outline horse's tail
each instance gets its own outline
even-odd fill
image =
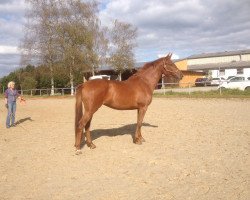
[[[79,126],[79,122],[83,114],[82,96],[82,93],[83,85],[79,85],[76,89],[76,93],[75,98],[76,96],[75,111],[75,137],[77,134],[77,127]]]

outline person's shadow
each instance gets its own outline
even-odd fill
[[[99,138],[99,137],[106,136],[112,137],[126,135],[126,134],[131,135],[132,139],[134,139],[134,136],[136,129],[137,124],[136,123],[134,124],[125,125],[123,126],[118,128],[104,129],[99,129],[93,130],[91,131],[91,135],[92,141],[93,141]],[[159,126],[148,124],[150,123],[144,123],[141,125],[147,127],[151,127],[155,128]],[[83,147],[85,145],[85,141],[83,141],[82,144]]]
[[[25,122],[26,121],[35,121],[30,118],[32,117],[27,117],[22,119],[21,119],[15,122],[15,125],[18,125]]]

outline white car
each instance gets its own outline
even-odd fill
[[[216,78],[212,78],[211,81],[211,86],[216,86],[220,85],[227,80],[224,79],[226,78],[220,77]]]
[[[223,88],[230,89],[237,89],[245,91],[246,90],[250,90],[250,77],[240,76],[236,76],[222,83],[218,88],[225,89]]]
[[[106,75],[94,75],[96,76],[92,76],[88,79],[90,80],[99,79],[103,79],[110,80],[110,76]]]

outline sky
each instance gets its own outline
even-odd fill
[[[171,52],[173,53],[172,58],[184,58],[195,54],[217,52],[236,50],[250,49],[250,0],[154,0],[99,0],[100,4],[100,10],[99,15],[102,25],[109,26],[115,19],[133,24],[138,30],[137,46],[135,50],[135,57],[137,62],[149,61],[154,60]],[[26,5],[24,0],[0,0],[0,77],[2,77],[20,66],[20,53],[17,47],[19,46],[20,40],[23,36],[23,25],[25,21],[24,17]]]

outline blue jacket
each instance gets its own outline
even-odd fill
[[[5,91],[4,95],[6,99],[7,97],[7,101],[8,103],[15,102],[16,102],[16,100],[20,95],[16,89],[13,90],[9,88]]]

